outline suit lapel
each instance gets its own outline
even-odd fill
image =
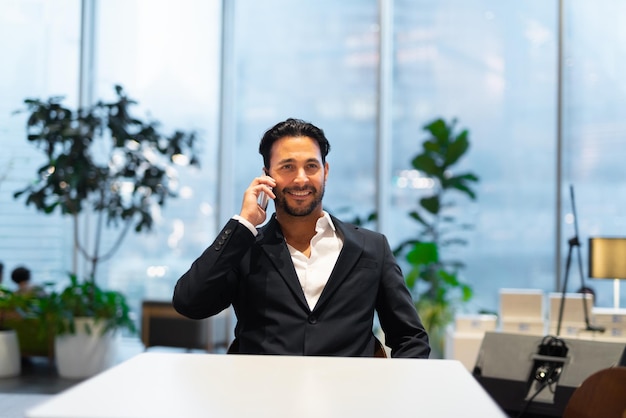
[[[363,240],[362,235],[357,233],[357,227],[353,225],[343,223],[336,218],[331,216],[333,223],[337,229],[338,233],[343,237],[343,246],[335,266],[323,291],[314,309],[315,310],[321,309],[330,297],[347,277],[350,271],[351,271],[361,255],[363,247]]]
[[[309,308],[302,289],[281,229],[274,214],[268,223],[260,229],[257,237],[257,241],[298,301],[307,311]]]

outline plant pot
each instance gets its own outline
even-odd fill
[[[103,371],[113,365],[115,354],[116,333],[112,330],[102,334],[103,323],[96,323],[93,318],[75,318],[76,333],[55,336],[55,357],[57,369],[59,376],[72,379],[82,379],[90,377]],[[88,325],[91,329],[90,334],[86,330],[84,325]]]
[[[17,334],[14,330],[0,330],[0,378],[5,377],[11,377],[18,376],[21,372],[21,359],[18,339]]]

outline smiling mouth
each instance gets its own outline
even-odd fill
[[[294,197],[299,198],[306,197],[312,194],[312,191],[310,190],[303,190],[299,191],[293,190],[287,191],[287,193]]]

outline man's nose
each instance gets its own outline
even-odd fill
[[[297,169],[297,171],[295,181],[299,183],[304,183],[308,181],[308,177],[307,175],[304,167]]]

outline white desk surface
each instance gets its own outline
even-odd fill
[[[57,395],[26,412],[27,418],[115,418],[160,417],[183,418],[205,417],[228,418],[235,417],[310,418],[429,417],[458,417],[503,418],[507,417],[458,360],[430,360],[361,358],[267,356],[147,352],[138,355]]]

